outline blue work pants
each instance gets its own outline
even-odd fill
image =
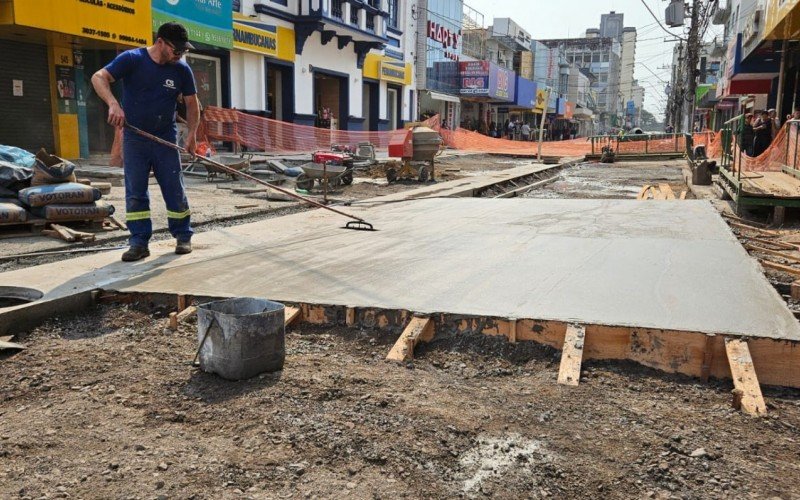
[[[126,130],[124,135],[123,152],[126,199],[126,221],[131,235],[129,241],[130,246],[147,247],[152,234],[152,227],[148,189],[149,175],[152,170],[161,190],[167,208],[168,226],[171,234],[180,242],[190,241],[193,234],[190,224],[190,211],[186,194],[178,151],[137,135]]]

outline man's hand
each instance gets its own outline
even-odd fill
[[[184,145],[185,150],[193,156],[196,156],[196,149],[197,147],[195,134],[189,133],[185,140],[185,147]]]
[[[108,119],[108,123],[113,126],[118,127],[122,127],[126,124],[126,119],[125,114],[119,103],[116,102],[111,104],[109,108]]]

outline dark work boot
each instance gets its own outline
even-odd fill
[[[137,246],[131,246],[127,251],[123,253],[122,257],[122,261],[128,262],[137,261],[150,256],[149,250],[147,247]]]
[[[175,248],[175,253],[180,255],[184,254],[188,254],[192,252],[192,246],[190,241],[178,241]]]

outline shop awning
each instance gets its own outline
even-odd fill
[[[441,93],[433,91],[428,91],[428,94],[431,99],[449,102],[459,103],[461,98],[452,95]]]

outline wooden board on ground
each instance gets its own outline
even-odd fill
[[[0,350],[10,349],[21,350],[26,348],[24,345],[12,342],[4,341],[0,341]]]
[[[568,325],[566,331],[562,352],[560,367],[558,377],[558,383],[564,385],[577,386],[579,383],[585,335],[585,327],[581,325]]]
[[[404,362],[413,359],[413,350],[419,341],[427,342],[433,339],[434,333],[434,326],[433,322],[430,318],[422,317],[413,317],[390,351],[386,359],[391,361]]]
[[[285,309],[285,326],[289,326],[295,321],[299,319],[301,314],[301,309],[296,307],[286,306]]]
[[[746,178],[742,177],[741,192],[742,196],[755,197],[796,198],[800,198],[800,180],[783,172],[758,172],[757,175]],[[753,172],[750,174],[757,174]]]
[[[675,195],[672,189],[669,184],[663,183],[659,185],[659,189],[663,194],[667,200],[672,200],[676,199]]]
[[[766,406],[761,391],[747,342],[741,339],[725,338],[725,347],[735,389],[740,392],[741,400],[741,408],[745,413],[756,416],[766,414]]]

